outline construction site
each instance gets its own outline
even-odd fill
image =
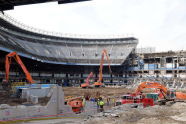
[[[56,33],[38,29],[24,24],[5,12],[14,8],[14,6],[43,3],[46,2],[56,2],[63,5],[69,3],[68,6],[72,4],[78,4],[85,1],[88,2],[92,0],[53,0],[41,1],[37,0],[33,1],[25,0],[10,0],[8,1],[0,1],[0,94],[0,124],[7,124],[11,123],[22,124],[98,124],[161,124],[182,124],[186,123],[186,50],[156,52],[155,47],[137,48],[139,41],[137,37],[127,35],[97,36]]]

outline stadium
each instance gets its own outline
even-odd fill
[[[99,72],[99,66],[101,57],[101,53],[104,48],[108,51],[108,55],[110,59],[110,63],[113,73],[109,74],[108,68],[104,66],[104,75],[103,75],[105,82],[113,82],[112,77],[118,77],[122,78],[125,70],[123,65],[124,65],[126,59],[129,55],[136,47],[138,43],[138,39],[134,37],[127,37],[122,35],[104,36],[79,35],[71,34],[64,34],[49,32],[37,29],[32,27],[28,27],[10,16],[6,14],[0,13],[0,48],[3,54],[2,56],[1,68],[4,64],[3,59],[8,52],[16,51],[20,56],[24,57],[24,62],[26,66],[32,75],[35,80],[40,79],[46,79],[37,81],[39,82],[48,83],[64,82],[68,82],[70,84],[74,82],[77,83],[83,82],[83,81],[88,75],[91,72],[95,73],[95,77],[96,79]],[[10,76],[14,76],[10,79],[16,79],[16,77],[20,79],[19,75],[20,72],[13,69]],[[4,73],[2,70],[1,74],[1,78],[3,78]],[[103,65],[108,65],[108,62]],[[114,82],[118,82],[119,78],[118,80]]]
[[[155,47],[138,48],[138,37],[144,44],[145,38],[152,45],[157,46],[158,42],[162,44],[158,46],[164,49],[172,45],[165,42],[157,41],[158,37],[164,40],[167,38],[161,36],[167,34],[171,34],[166,27],[171,27],[171,31],[174,31],[176,38],[171,36],[167,39],[176,39],[176,43],[183,40],[178,38],[180,32],[176,35],[173,24],[175,20],[170,22],[166,21],[166,25],[162,23],[161,18],[165,16],[170,15],[176,19],[177,16],[174,17],[175,7],[181,13],[183,3],[167,2],[160,2],[161,0],[155,2],[124,0],[19,0],[0,0],[0,123],[33,124],[58,124],[62,123],[79,124],[101,124],[103,123],[116,124],[130,123],[137,124],[141,123],[146,124],[151,123],[155,124],[164,123],[170,124],[175,123],[185,123],[186,109],[186,50],[156,52]],[[5,10],[13,10],[15,6],[44,3],[50,4],[46,2],[52,2],[50,8],[44,5],[45,9],[40,14],[46,14],[47,19],[40,17],[30,15],[33,13],[40,11],[31,7],[31,13],[25,11],[25,16],[34,25],[33,19],[37,22],[37,26],[32,27],[25,23],[23,18],[19,19]],[[63,30],[68,32],[68,27],[75,32],[87,32],[87,34],[79,34],[52,32],[38,28],[40,19],[41,18],[46,21],[43,25],[61,29],[60,25],[48,25],[46,20],[56,20],[62,24]],[[63,14],[57,7],[52,5],[55,1],[59,4],[67,4],[75,7],[64,9],[66,5],[62,5],[65,15],[60,17],[58,16]],[[116,32],[134,31],[137,37],[127,35],[118,35]],[[112,35],[92,35],[96,32],[102,33],[109,32],[115,33]],[[171,9],[171,14],[163,13],[164,10],[168,11]],[[64,19],[68,16],[75,16],[75,18],[68,18],[65,22]],[[59,19],[53,19],[53,13]],[[87,22],[84,26],[82,19]],[[76,6],[80,2],[84,4]],[[160,6],[166,3],[166,7]],[[153,8],[157,6],[159,11]],[[161,22],[161,28],[157,28]],[[81,18],[85,16],[88,20]],[[55,11],[51,11],[51,9],[56,9]],[[74,11],[68,13],[71,9]],[[185,18],[185,10],[183,13]],[[20,16],[24,16],[23,12]],[[165,20],[170,18],[162,18]],[[93,30],[93,33],[88,32]],[[147,19],[142,21],[141,19]],[[151,15],[152,17],[148,20]]]

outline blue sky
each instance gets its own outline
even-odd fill
[[[58,5],[57,2],[54,2],[42,4],[30,5],[15,7],[15,9],[10,11],[5,12],[27,25],[37,28],[52,31],[64,33],[85,34],[131,34],[139,39],[138,47],[156,47],[156,51],[181,50],[186,50],[186,0],[94,0],[92,1],[84,2],[80,3],[64,4]]]

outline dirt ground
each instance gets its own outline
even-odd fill
[[[92,95],[90,96],[94,97],[95,94],[96,96],[96,92],[98,92],[102,95],[100,96],[107,97],[109,97],[107,96],[112,97],[119,96],[127,93],[131,93],[135,91],[130,89],[124,88],[113,88],[115,87],[111,88],[113,87],[97,88],[89,89],[85,89],[78,87],[63,87],[63,89],[65,97],[72,96],[83,96],[83,95],[88,93]]]
[[[98,91],[101,95],[101,96],[106,97],[114,97],[119,96],[126,93],[130,93],[134,91],[132,90],[130,90],[126,88],[101,88],[87,89],[83,89],[79,87],[63,87],[63,89],[65,97],[72,96],[72,97],[83,96],[86,94],[90,94],[91,97],[95,97],[95,96]],[[0,104],[8,104],[12,106],[13,106],[25,103],[26,101],[26,99],[22,99],[18,98],[10,97],[10,95],[6,94],[8,93],[4,91],[0,91]],[[39,98],[39,102],[41,105],[45,105],[49,100],[49,98],[41,98],[40,100]]]

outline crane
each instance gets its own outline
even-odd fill
[[[5,71],[6,73],[5,78],[7,83],[9,79],[9,74],[10,66],[12,58],[16,59],[15,60],[21,67],[26,76],[27,81],[30,83],[35,83],[32,78],[30,74],[25,66],[20,58],[16,52],[12,52],[6,55],[5,66]]]
[[[98,78],[97,82],[94,82],[94,86],[97,87],[99,87],[103,85],[102,83],[103,75],[103,69],[104,59],[105,55],[108,62],[109,69],[110,73],[112,72],[111,69],[110,65],[110,61],[109,57],[107,53],[107,51],[108,50],[104,49],[102,50],[102,54],[100,62],[99,75],[99,80]]]
[[[85,83],[81,84],[82,89],[83,88],[87,88],[90,87],[90,82],[89,81],[92,76],[93,78],[93,72],[91,72],[88,76],[85,81]]]

